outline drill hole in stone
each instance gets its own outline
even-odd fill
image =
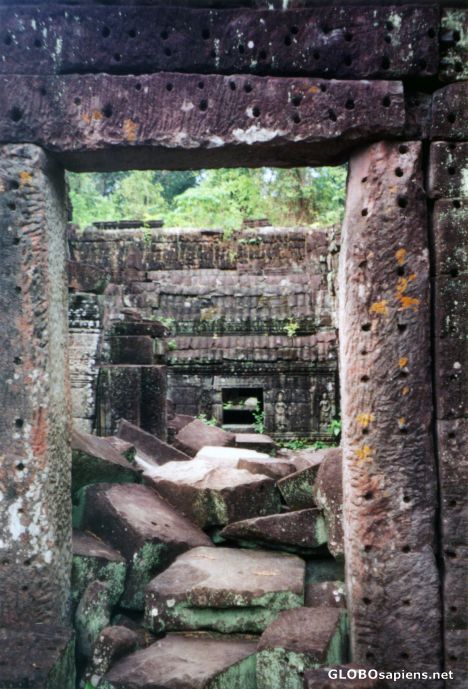
[[[171,57],[172,55],[172,50],[169,48],[167,46],[164,50],[164,53],[166,57]]]
[[[33,44],[35,48],[40,48],[42,47],[42,43],[41,40],[36,38]]]
[[[455,123],[456,119],[456,117],[455,113],[451,112],[447,115],[447,121],[448,119],[449,123]]]
[[[405,495],[404,497],[403,495],[403,502],[405,503],[409,503],[411,502],[411,498],[409,496]]]
[[[398,266],[396,272],[398,276],[404,276],[405,274],[405,267],[403,266]]]
[[[136,91],[140,91],[142,88],[142,86],[140,82],[137,82],[134,87]]]
[[[461,204],[460,200],[454,200],[452,203],[453,207],[457,209],[459,209],[461,208]]]
[[[24,420],[21,418],[16,418],[15,421],[15,427],[18,428],[22,428],[24,424]]]
[[[391,44],[392,40],[391,36],[389,35],[385,35],[384,40],[387,44]]]
[[[387,20],[385,23],[385,27],[387,31],[391,31],[394,29],[394,25],[391,20]]]
[[[326,84],[322,83],[321,82],[320,87],[321,92],[325,93],[327,90],[327,88]]]
[[[382,100],[382,105],[387,108],[388,106],[389,108],[391,104],[391,100],[389,96],[387,94]]]
[[[408,204],[408,200],[407,199],[405,196],[399,196],[397,200],[397,201],[398,206],[402,209],[404,209],[406,208]]]
[[[260,108],[258,106],[254,106],[252,110],[253,116],[257,118],[258,117],[259,117],[261,113],[260,112]]]
[[[169,82],[169,83],[166,84],[166,89],[169,93],[170,92],[173,90],[173,84]]]
[[[208,28],[204,28],[202,31],[202,37],[204,40],[208,40],[210,37],[210,31]]]
[[[411,603],[410,599],[404,599],[403,601],[403,605],[407,607],[411,605]]]
[[[397,167],[394,172],[397,177],[402,177],[404,174],[403,170],[399,167]]]
[[[22,359],[19,357],[15,357],[14,360],[15,365],[21,365],[22,363]]]
[[[15,211],[16,209],[16,204],[12,202],[9,202],[7,205],[9,210],[11,211]]]
[[[208,101],[204,99],[201,101],[200,102],[199,107],[200,111],[205,112],[208,108]]]
[[[121,54],[119,53],[115,53],[113,57],[114,61],[116,62],[120,62],[122,58]]]
[[[113,113],[113,109],[111,104],[106,104],[103,109],[102,112],[102,113],[105,118],[109,118],[111,117]]]
[[[366,383],[370,381],[369,376],[365,375],[364,375],[362,376],[361,377],[361,382]]]
[[[297,35],[299,32],[299,28],[297,26],[294,26],[290,27],[290,33],[294,35]]]
[[[16,469],[19,471],[23,471],[25,467],[25,465],[21,462],[16,465]]]
[[[245,49],[243,44],[239,44],[238,48],[238,52],[241,54],[244,54],[245,50]]]
[[[409,150],[407,145],[403,144],[401,144],[398,149],[400,154],[406,154],[408,151]]]
[[[354,109],[355,105],[355,103],[353,99],[348,99],[345,104],[345,108],[349,110],[350,110]]]
[[[12,42],[12,38],[8,33],[4,38],[4,43],[6,46],[10,46],[11,45],[13,41]]]
[[[372,500],[373,498],[373,492],[371,491],[367,491],[363,496],[366,501]]]
[[[130,39],[131,38],[136,38],[137,34],[136,30],[134,29],[132,29],[127,32]]]
[[[363,599],[362,600],[365,605],[370,605],[372,600],[367,597],[363,597]]]
[[[353,60],[352,59],[351,55],[345,55],[344,60],[344,64],[347,66],[351,66]]]
[[[297,113],[293,115],[292,119],[295,124],[299,124],[301,122],[301,118],[300,117]]]
[[[81,103],[81,99],[79,97],[75,97],[74,102],[75,105],[79,106]]]
[[[244,91],[247,93],[251,93],[253,89],[252,85],[250,83],[246,83],[244,86]]]
[[[337,117],[335,113],[331,108],[328,112],[328,116],[331,121],[335,122],[337,121]]]
[[[288,47],[291,46],[292,42],[292,38],[290,36],[286,36],[284,40],[284,44]]]
[[[366,217],[368,214],[368,210],[369,209],[365,208],[361,210],[361,216]]]
[[[163,30],[160,34],[161,39],[165,41],[166,40],[168,39],[169,35],[167,30]]]
[[[200,90],[203,90],[204,88],[204,83],[205,82],[201,81],[197,83],[199,84],[197,85]]]
[[[292,104],[296,107],[299,107],[302,101],[302,96],[298,95],[294,95],[291,100]]]
[[[397,328],[400,333],[404,333],[405,332],[407,328],[407,324],[403,323],[398,323],[397,326]]]
[[[411,551],[411,547],[410,546],[406,544],[401,549],[402,552],[405,553],[405,554],[410,552]]]
[[[365,332],[369,332],[371,329],[371,323],[365,323],[361,326],[361,330]]]
[[[364,547],[364,551],[368,553],[369,552],[371,552],[372,548],[372,546],[368,544],[367,543]]]
[[[317,50],[313,52],[313,57],[315,60],[319,60],[320,58],[320,52]]]
[[[430,28],[427,33],[427,35],[431,38],[435,38],[436,34],[436,30],[434,28]]]
[[[101,31],[101,33],[102,37],[107,38],[110,36],[111,32],[109,27],[108,26],[104,26]]]
[[[17,123],[21,120],[23,116],[23,112],[22,111],[19,107],[15,106],[11,110],[10,114],[11,120],[16,123]]]
[[[452,176],[455,175],[457,170],[456,169],[454,166],[449,166],[448,170],[448,174]]]
[[[390,67],[390,59],[387,57],[389,56],[383,56],[381,60],[381,68],[384,70],[388,70]]]

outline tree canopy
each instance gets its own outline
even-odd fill
[[[346,167],[330,168],[293,168],[289,169],[267,168],[252,169],[248,168],[222,169],[202,171],[139,171],[108,173],[68,174],[73,222],[83,227],[98,221],[141,220],[162,220],[167,227],[218,227],[229,231],[240,228],[244,220],[267,219],[274,224],[284,226],[307,225],[327,225],[340,222],[344,208],[346,173]]]

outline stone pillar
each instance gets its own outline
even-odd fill
[[[435,555],[435,516],[437,504],[437,487],[432,435],[431,362],[428,238],[420,143],[393,143],[379,142],[356,154],[350,161],[347,204],[340,261],[339,296],[340,361],[343,428],[345,550],[353,659],[383,670],[434,671],[440,670],[441,642],[439,579]],[[405,680],[394,685],[406,689],[427,688],[427,681]],[[436,680],[430,686],[440,687]]]
[[[68,616],[71,557],[71,529],[68,372],[67,349],[67,290],[65,264],[65,190],[63,173],[41,149],[32,145],[0,145],[0,249],[2,260],[0,275],[0,362],[2,399],[0,421],[0,608],[0,626],[12,628],[22,624],[66,622]]]
[[[435,199],[432,217],[432,237],[434,253],[433,286],[435,323],[434,334],[435,373],[434,381],[436,406],[440,491],[440,520],[441,552],[443,563],[443,581],[445,669],[454,673],[454,681],[447,682],[451,689],[461,689],[467,686],[466,651],[468,644],[468,610],[467,587],[468,547],[468,524],[466,487],[468,483],[468,406],[467,340],[468,336],[466,312],[468,301],[468,269],[467,250],[468,214],[468,142],[437,142],[431,145],[429,177],[429,193]],[[445,106],[453,108],[453,100]]]

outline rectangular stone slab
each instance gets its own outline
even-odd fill
[[[123,593],[127,568],[125,560],[119,552],[91,534],[75,530],[73,530],[73,553],[71,581],[72,585],[72,602],[76,605],[88,585],[95,580],[107,583],[111,603],[115,606]]]
[[[340,260],[340,311],[339,315],[342,417],[345,423],[342,431],[345,549],[352,652],[354,660],[385,668],[439,670],[441,657],[439,575],[433,548],[437,482],[431,432],[432,417],[428,237],[425,194],[423,188],[422,153],[420,142],[391,143],[381,142],[359,152],[351,160]],[[404,689],[424,689],[425,682],[407,681]]]
[[[435,139],[452,140],[464,140],[468,139],[468,97],[467,86],[465,82],[449,84],[443,88],[436,91],[432,97],[431,126],[431,137]]]
[[[97,73],[135,74],[162,71],[209,73],[242,73],[288,75],[307,75],[347,79],[392,78],[435,75],[438,68],[438,35],[439,13],[437,7],[363,8],[326,7],[283,12],[280,17],[269,10],[204,10],[145,7],[119,7],[106,6],[68,9],[57,7],[45,10],[35,7],[10,9],[0,8],[0,21],[5,37],[0,47],[0,74],[50,74]]]
[[[126,420],[122,419],[119,424],[117,433],[120,438],[130,442],[135,446],[139,456],[143,457],[147,461],[157,464],[163,464],[169,461],[189,461],[190,457],[179,450],[161,440],[155,436],[142,430],[142,429]]]
[[[468,198],[463,199],[440,199],[435,202],[432,219],[432,238],[434,249],[434,268],[437,275],[448,274],[454,277],[458,275],[468,273],[467,247],[468,243]]]
[[[155,167],[184,167],[188,169],[224,165],[301,164],[317,164],[342,159],[354,142],[393,136],[400,134],[406,117],[402,85],[399,81],[322,81],[317,79],[199,75],[162,73],[138,76],[96,75],[49,77],[0,77],[0,141],[31,142],[55,152],[66,166],[78,171]]]
[[[304,670],[316,667],[320,664],[335,664],[345,661],[345,632],[344,617],[338,608],[326,607],[306,608],[302,607],[282,612],[279,616],[263,633],[258,644],[257,663],[257,689],[302,689]]]
[[[201,638],[170,634],[147,648],[128,656],[117,662],[105,676],[104,689],[125,689],[130,686],[135,689],[145,689],[152,686],[163,689],[256,689],[255,674],[255,656],[256,644],[254,640]]]
[[[468,196],[468,142],[454,142],[448,143],[440,141],[431,144],[429,168],[428,193],[433,198],[462,198]]]
[[[163,630],[208,629],[225,633],[258,633],[264,630],[280,611],[302,605],[304,598],[304,585],[305,563],[298,557],[270,551],[198,547],[182,555],[167,569],[151,581],[146,590],[145,603],[145,626],[154,631]]]
[[[465,4],[462,3],[450,6],[442,11],[441,16],[441,36],[442,40],[441,51],[441,60],[439,74],[440,78],[444,81],[466,80],[468,76],[467,46],[468,40],[468,11]],[[455,8],[460,6],[460,10]]]
[[[87,488],[83,498],[81,527],[92,532],[120,551],[127,561],[129,568],[122,605],[132,609],[143,609],[143,589],[154,575],[166,567],[181,553],[196,546],[211,546],[211,541],[204,533],[175,511],[148,487],[136,484],[97,484]]]

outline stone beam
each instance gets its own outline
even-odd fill
[[[80,74],[101,72],[123,74],[153,73],[160,71],[210,73],[242,73],[282,75],[300,75],[353,79],[368,78],[393,79],[405,76],[429,76],[437,73],[439,60],[438,51],[439,10],[435,7],[334,7],[289,11],[280,14],[266,10],[217,10],[207,11],[183,8],[131,7],[106,7],[66,8],[57,6],[45,9],[34,7],[0,8],[0,23],[5,38],[0,43],[0,74]]]
[[[0,146],[0,238],[2,262],[0,277],[0,369],[2,373],[2,412],[0,416],[0,443],[2,450],[0,473],[0,627],[14,627],[18,624],[46,623],[59,624],[67,619],[71,557],[70,456],[68,443],[69,421],[69,401],[67,375],[67,290],[65,266],[65,189],[63,174],[40,149],[33,145]]]
[[[432,403],[431,392],[428,238],[420,143],[395,144],[380,142],[351,157],[347,203],[340,257],[340,351],[343,434],[345,551],[353,660],[384,669],[400,668],[438,671],[441,658],[439,579],[434,550],[435,542],[436,476],[431,430]],[[405,689],[423,689],[427,682],[404,680]]]
[[[187,8],[187,2],[190,1],[190,7],[208,9],[215,8],[219,9],[228,8],[253,8],[275,10],[293,9],[311,7],[329,7],[330,3],[325,0],[111,0],[80,0],[79,5],[114,6],[128,5],[182,7]],[[454,8],[466,6],[465,0],[420,0],[416,3],[410,3],[406,0],[378,0],[379,6],[398,6],[412,4],[420,6],[436,6]],[[24,5],[43,6],[49,4],[49,0],[0,0],[0,6],[19,6]],[[342,7],[363,6],[376,6],[376,0],[340,0],[337,5]],[[75,0],[62,0],[61,5],[73,5],[78,4]]]
[[[342,161],[355,143],[402,134],[405,117],[403,89],[399,81],[328,81],[299,78],[227,77],[174,74],[166,73],[139,77],[106,75],[51,77],[0,77],[0,142],[24,142],[35,143],[55,153],[66,166],[79,171],[154,167],[177,168],[195,168],[215,166],[310,165]]]

